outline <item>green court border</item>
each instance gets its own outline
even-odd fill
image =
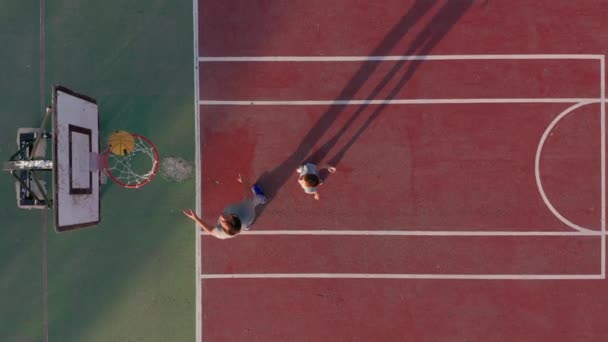
[[[125,196],[140,201],[150,194],[168,199],[159,200],[160,220],[144,219],[139,225],[155,225],[139,236],[133,236],[112,246],[112,239],[122,238],[111,225],[120,221],[115,218],[117,203],[109,203],[115,214],[104,212],[101,226],[90,230],[56,234],[50,228],[52,219],[46,211],[27,211],[15,209],[14,183],[6,176],[1,184],[5,207],[1,214],[3,224],[4,250],[0,270],[9,272],[0,275],[0,284],[6,284],[10,299],[0,314],[10,319],[2,321],[10,326],[0,328],[0,340],[38,341],[43,340],[105,340],[110,335],[121,341],[136,337],[148,340],[165,340],[169,333],[179,340],[190,340],[194,337],[192,313],[194,309],[194,288],[190,276],[195,262],[191,259],[192,233],[190,222],[181,215],[182,206],[191,206],[195,199],[192,179],[188,184],[166,185],[158,178],[138,194],[110,186],[104,190],[110,202]],[[6,80],[0,87],[8,90],[0,115],[6,119],[10,117],[15,127],[38,126],[42,110],[49,102],[50,86],[67,78],[66,85],[96,97],[108,111],[122,110],[102,119],[102,130],[119,125],[125,114],[134,109],[140,114],[154,108],[157,128],[145,124],[141,133],[155,132],[152,138],[165,153],[193,158],[192,111],[190,58],[191,22],[183,20],[193,11],[189,3],[173,3],[167,0],[151,3],[140,0],[127,4],[116,1],[104,4],[84,4],[74,0],[61,0],[53,4],[40,0],[33,3],[7,4],[3,6],[5,22],[0,27],[0,35],[7,35],[6,49],[0,56],[5,56]],[[93,308],[96,301],[120,301],[122,297],[113,298],[114,293],[134,290],[138,279],[153,285],[146,290],[142,300],[154,299],[160,302],[149,306],[153,314],[145,321],[146,331],[142,330],[142,319],[133,319],[135,324],[129,327],[112,325],[117,318],[91,315],[94,311],[81,312],[81,308]],[[103,266],[98,272],[115,271],[109,264],[117,259],[94,254],[107,251],[113,246],[119,254],[126,255],[129,248],[142,248],[139,254],[133,250],[133,257],[145,260],[145,269],[125,282],[107,283],[103,275],[87,269]],[[134,24],[129,30],[148,29],[125,39],[107,34],[117,30],[108,24],[111,17]],[[119,82],[117,68],[130,71],[129,66],[135,66],[134,82],[129,80],[115,91],[107,89]],[[120,42],[128,43],[126,49],[99,54],[100,48],[84,40],[92,32],[102,46],[119,47]],[[7,127],[1,141],[4,155],[14,148],[14,128]],[[122,303],[108,305],[122,319],[138,304]],[[56,54],[64,47],[80,49],[75,56],[67,59],[67,65],[58,67],[61,58]],[[92,55],[109,68],[109,75],[100,73],[101,68],[85,69]],[[159,82],[170,81],[169,86],[150,85],[155,68],[160,66]],[[68,33],[66,43],[59,47],[57,34],[70,28],[83,32]],[[73,263],[72,273],[58,278],[63,262]],[[143,257],[149,252],[161,253],[161,263]],[[184,132],[177,144],[168,135]],[[84,304],[95,291],[97,298],[89,306]],[[126,216],[126,221],[139,222],[136,214]],[[161,111],[172,114],[176,119],[161,118]],[[174,276],[166,272],[167,266],[182,274]],[[158,126],[165,126],[166,133],[158,137]],[[151,61],[135,58],[150,53]],[[136,99],[127,99],[134,90],[138,94]],[[137,79],[138,72],[147,72],[143,79]],[[152,63],[150,69],[135,63]],[[95,77],[85,77],[85,72],[93,72]],[[127,267],[115,274],[124,276]],[[154,44],[168,44],[163,50]],[[84,322],[87,327],[81,328],[74,326]],[[133,234],[137,229],[130,229],[126,234]],[[60,321],[72,321],[71,326]],[[79,245],[79,250],[68,250]],[[10,88],[9,81],[17,87]],[[109,208],[104,201],[104,211]],[[126,123],[127,129],[134,126]]]

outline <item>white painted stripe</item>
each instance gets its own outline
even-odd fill
[[[606,97],[605,80],[605,58],[602,54],[600,61],[600,79],[601,113],[600,117],[601,123],[601,169],[601,229],[602,233],[601,246],[601,273],[605,279],[606,271],[606,196],[606,122],[605,95]]]
[[[535,156],[534,172],[537,188],[545,205],[557,219],[569,227],[582,232],[585,231],[589,232],[593,230],[588,228],[582,227],[572,222],[566,218],[553,206],[545,192],[542,183],[540,173],[540,158],[544,144],[551,131],[552,131],[555,125],[565,117],[581,107],[594,103],[595,102],[580,102],[564,110],[552,120],[545,130],[538,144]]]
[[[193,63],[194,71],[194,119],[195,123],[194,127],[195,133],[195,145],[196,191],[196,200],[195,202],[197,214],[200,215],[201,201],[201,183],[200,179],[202,170],[201,165],[201,153],[200,148],[201,144],[200,129],[200,106],[198,105],[199,99],[199,65],[198,61],[199,47],[198,24],[198,0],[193,0],[193,46],[194,58]],[[203,342],[202,327],[203,319],[202,310],[202,286],[200,276],[202,273],[202,261],[201,240],[195,237],[195,302],[195,342]],[[199,229],[195,223],[195,236]]]
[[[202,274],[200,279],[318,279],[322,278],[325,279],[425,279],[448,280],[581,280],[604,279],[603,275],[595,274],[582,274],[578,275],[574,274],[474,274],[377,274],[355,273],[257,273],[250,274]]]
[[[421,60],[429,61],[448,60],[557,60],[585,60],[599,60],[604,55],[594,54],[489,54],[487,55],[410,55],[374,56],[215,56],[203,56],[199,57],[199,61],[203,63],[208,62],[330,62],[383,61],[398,61]]]
[[[49,336],[48,283],[48,247],[47,224],[47,210],[42,210],[42,232],[41,236],[42,244],[42,275],[42,297],[43,327],[43,342],[49,342]],[[45,104],[47,100],[46,97],[46,80],[45,76],[46,72],[45,33],[46,22],[45,17],[45,0],[39,0],[39,7],[39,79],[40,113],[42,113],[43,121],[46,114]]]
[[[595,236],[599,237],[605,235],[605,232],[599,231],[415,231],[393,230],[251,230],[240,233],[245,236],[252,235],[266,236],[269,235],[294,235],[323,236],[329,235],[344,236],[441,236],[464,237],[482,237],[486,236],[491,237],[508,237],[551,236],[565,236],[576,237]],[[201,232],[201,235],[208,236],[206,232]]]
[[[597,103],[603,100],[599,98],[471,98],[467,99],[401,99],[379,100],[281,100],[203,100],[199,101],[199,105],[229,105],[242,106],[249,105],[272,106],[304,106],[321,105],[325,106],[334,105],[394,105],[417,104],[468,104],[515,103],[519,104],[528,103]]]

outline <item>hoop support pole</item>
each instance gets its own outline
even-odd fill
[[[30,151],[30,155],[28,156],[28,160],[32,159],[35,153],[39,143],[41,139],[44,134],[44,129],[46,125],[47,121],[50,116],[52,112],[52,107],[46,107],[46,109],[44,117],[38,133],[37,134],[36,139],[34,142],[34,146],[32,150]]]
[[[52,207],[52,203],[49,199],[45,191],[40,183],[36,174],[34,171],[35,170],[30,170],[29,172],[34,180],[39,190],[40,188],[42,195],[44,198],[46,205],[48,208]],[[32,192],[28,187],[28,191]]]

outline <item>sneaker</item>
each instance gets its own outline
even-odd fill
[[[252,191],[255,195],[260,197],[261,198],[261,202],[259,203],[263,204],[266,203],[267,199],[261,186],[256,183],[252,187]]]

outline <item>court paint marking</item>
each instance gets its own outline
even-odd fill
[[[579,226],[567,219],[557,211],[548,198],[543,188],[540,173],[540,158],[545,141],[555,126],[560,121],[566,116],[579,108],[592,103],[598,103],[597,102],[581,102],[566,109],[551,121],[551,122],[547,127],[542,135],[536,150],[534,172],[538,190],[544,203],[554,216],[563,223],[571,228],[582,232],[585,231],[589,232],[594,230]],[[602,134],[600,139],[604,140],[604,135]],[[602,178],[603,180],[603,173]]]
[[[606,126],[606,114],[605,105],[606,101],[605,94],[606,96],[605,81],[605,56],[601,54],[600,63],[600,80],[601,112],[600,116],[601,142],[601,214],[601,230],[602,234],[601,245],[601,273],[604,279],[606,276]]]
[[[327,279],[421,279],[444,280],[587,280],[604,279],[603,275],[597,274],[566,274],[562,275],[556,274],[380,274],[358,273],[252,273],[250,274],[202,274],[200,279],[318,279],[322,278]]]
[[[600,231],[539,231],[415,231],[393,230],[250,230],[242,233],[243,236],[252,235],[304,235],[317,236],[326,235],[349,236],[442,236],[465,237],[528,237],[533,236],[537,237],[544,236],[566,236],[577,237],[592,236],[603,237],[607,233]],[[201,231],[201,235],[206,236],[207,233]]]
[[[200,106],[198,105],[199,99],[199,69],[198,56],[199,52],[198,21],[198,0],[193,0],[193,49],[194,95],[194,106],[195,124],[194,128],[195,132],[195,146],[196,192],[195,209],[198,215],[201,215],[201,180],[202,172],[201,159],[202,155],[201,150],[200,121]],[[202,257],[201,242],[199,238],[195,238],[195,298],[196,302],[195,309],[195,333],[196,341],[203,342],[202,333],[203,316],[202,313],[202,285],[200,279],[200,274],[202,274]],[[195,237],[199,229],[195,223]]]
[[[602,109],[601,138],[602,142],[601,161],[601,179],[602,183],[601,187],[602,201],[601,205],[602,217],[601,219],[602,231],[605,232],[605,125],[604,121],[605,111],[605,98],[582,98],[578,99],[566,98],[534,98],[524,99],[520,98],[516,99],[423,99],[401,100],[357,100],[335,101],[199,101],[205,104],[237,104],[241,105],[256,104],[308,104],[312,102],[316,104],[320,102],[324,104],[378,104],[410,103],[425,104],[448,103],[469,103],[473,104],[484,103],[567,103],[575,102],[575,104],[560,113],[549,125],[544,132],[539,142],[536,153],[535,160],[535,176],[538,190],[545,204],[552,213],[557,218],[566,225],[580,232],[595,232],[591,229],[582,227],[575,224],[567,219],[559,213],[551,203],[545,193],[540,177],[540,156],[546,139],[553,128],[562,118],[579,108],[586,105],[597,103],[601,103]],[[602,234],[602,254],[605,255],[605,233]],[[605,260],[604,256],[601,260]]]
[[[405,105],[428,104],[524,104],[529,103],[533,104],[540,103],[586,103],[584,104],[605,102],[605,99],[597,98],[464,98],[458,99],[439,98],[435,99],[401,99],[379,100],[356,100],[352,99],[348,100],[235,100],[200,100],[198,105],[228,105],[245,106],[249,105],[272,106],[307,106],[320,105],[324,106],[339,105]]]
[[[403,99],[381,100],[279,101],[225,101],[199,100],[198,105],[331,105],[416,104],[472,104],[505,103],[574,103],[564,115],[586,104],[601,103],[601,156],[602,208],[601,231],[594,231],[576,226],[577,232],[492,231],[488,232],[467,231],[327,231],[297,230],[251,231],[246,235],[362,235],[366,236],[379,235],[428,236],[600,236],[602,247],[601,274],[562,275],[548,274],[398,274],[296,273],[280,274],[276,273],[262,274],[201,274],[201,279],[231,279],[260,278],[269,279],[292,278],[375,279],[446,279],[481,280],[566,280],[605,279],[606,230],[605,201],[605,64],[604,55],[556,54],[513,54],[509,55],[445,55],[423,56],[278,56],[242,57],[198,57],[198,62],[332,62],[432,60],[480,60],[581,59],[600,60],[601,69],[601,98],[502,98],[446,99]],[[542,148],[542,143],[538,145]]]
[[[486,55],[402,55],[380,56],[215,56],[200,56],[198,60],[202,63],[213,62],[344,62],[367,61],[400,61],[423,60],[496,60],[569,60],[600,60],[604,56],[600,54],[488,54]]]
[[[256,273],[246,274],[201,274],[201,280],[206,279],[318,279],[322,278],[337,279],[423,279],[446,280],[582,280],[605,279],[605,274],[471,274],[380,274],[358,273]],[[334,235],[343,236],[347,235],[356,236],[447,236],[460,237],[483,236],[515,236],[519,237],[542,236],[567,236],[576,237],[595,236],[605,238],[605,232],[599,231],[553,232],[531,231],[516,232],[510,231],[351,231],[329,230],[268,230],[266,231],[246,231],[243,235]],[[202,231],[201,235],[208,235]]]
[[[43,342],[49,342],[49,331],[48,286],[48,261],[47,210],[42,210],[42,232],[41,236],[42,244],[42,275],[42,295],[43,327]],[[43,118],[46,112],[45,108],[46,96],[45,88],[46,84],[45,73],[46,75],[45,30],[45,24],[46,20],[45,15],[45,0],[39,0],[39,73],[40,77],[39,82],[40,108]]]

